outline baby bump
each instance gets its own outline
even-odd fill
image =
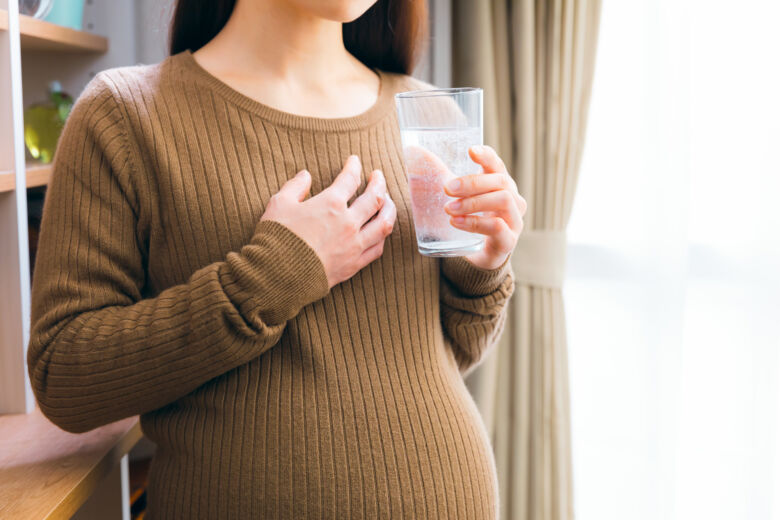
[[[343,361],[354,354],[345,344],[341,355],[317,360],[308,359],[304,349],[281,343],[259,359],[214,380],[174,406],[167,408],[158,422],[147,418],[148,433],[162,447],[150,483],[150,505],[165,512],[166,502],[181,494],[197,498],[188,503],[170,502],[191,511],[175,511],[201,518],[218,518],[225,510],[252,511],[252,517],[283,518],[442,518],[494,519],[497,511],[497,489],[493,457],[482,422],[458,374],[411,364],[401,371],[389,363],[381,368]],[[189,428],[194,424],[206,424],[200,429]]]
[[[288,385],[269,397],[268,408],[258,414],[256,444],[266,451],[256,453],[254,477],[264,486],[262,509],[269,518],[495,518],[497,493],[493,458],[484,428],[460,390],[432,371],[407,374],[398,380],[364,377],[357,373],[323,372],[306,385]]]

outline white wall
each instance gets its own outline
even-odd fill
[[[175,0],[135,0],[135,15],[136,33],[135,58],[137,63],[143,63],[147,64],[160,62],[167,56],[168,28],[175,4]]]

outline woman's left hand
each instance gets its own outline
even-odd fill
[[[516,184],[507,171],[504,163],[492,147],[486,146],[474,146],[469,149],[470,158],[482,166],[484,174],[465,175],[451,180],[445,184],[445,192],[456,199],[445,205],[445,211],[451,216],[450,222],[454,227],[472,232],[487,235],[484,249],[465,258],[470,262],[481,269],[491,270],[501,266],[514,249],[523,227],[523,218],[527,209],[527,204],[524,198],[519,195]],[[483,212],[482,216],[471,213]]]

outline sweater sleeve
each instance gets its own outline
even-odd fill
[[[53,175],[45,199],[32,287],[31,334],[28,351],[28,366],[31,383],[41,410],[51,421],[69,432],[83,432],[122,418],[155,410],[195,390],[207,381],[257,357],[278,342],[287,323],[304,306],[327,295],[329,287],[323,265],[314,250],[288,227],[273,221],[259,221],[249,242],[236,251],[228,252],[223,260],[199,268],[182,284],[167,288],[154,297],[141,298],[146,279],[147,247],[139,230],[139,189],[120,104],[102,72],[91,80],[74,106],[63,129],[53,163]]]
[[[442,324],[446,340],[452,349],[462,375],[466,375],[478,365],[487,353],[497,342],[504,328],[507,311],[507,304],[514,290],[514,277],[511,267],[511,254],[504,263],[496,269],[486,270],[475,266],[462,257],[446,257],[441,259],[440,307]]]

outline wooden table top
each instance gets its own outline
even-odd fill
[[[137,416],[130,418],[81,434],[74,434],[63,431],[53,424],[37,408],[30,414],[0,415],[0,518],[29,519],[47,519],[70,518],[92,493],[101,481],[142,436]]]

